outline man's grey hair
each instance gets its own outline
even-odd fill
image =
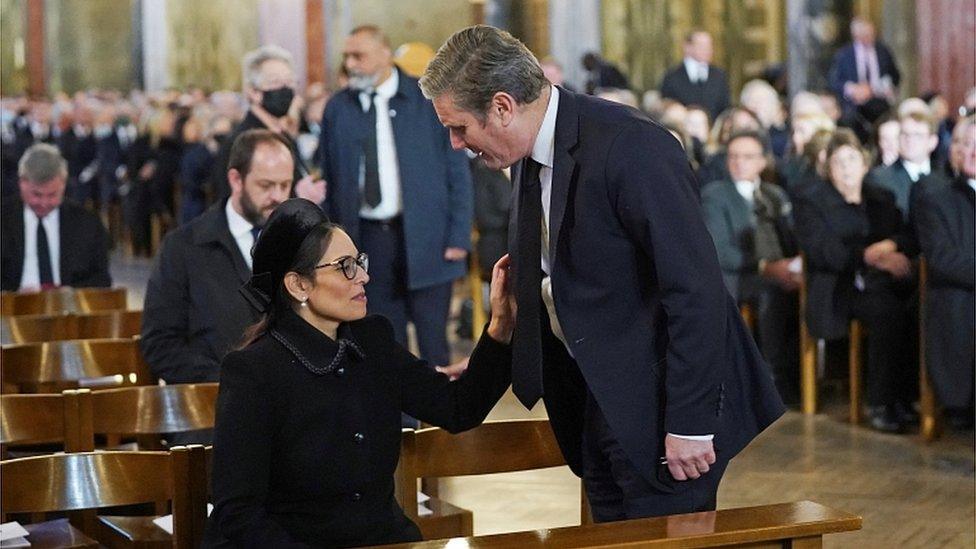
[[[261,87],[261,66],[266,62],[272,60],[278,60],[286,63],[294,71],[294,59],[290,52],[279,46],[275,45],[266,45],[260,47],[245,54],[242,61],[245,85],[249,86],[256,89]]]
[[[67,166],[65,160],[55,146],[44,143],[39,143],[28,148],[21,158],[18,164],[18,176],[22,179],[34,183],[45,183],[56,178],[65,178],[67,174]]]
[[[452,94],[454,106],[471,113],[483,122],[493,96],[499,91],[512,95],[520,105],[530,103],[539,98],[542,89],[549,84],[537,59],[522,42],[507,32],[490,26],[478,25],[458,31],[442,45],[420,79],[420,86],[426,98],[433,100],[447,93]]]

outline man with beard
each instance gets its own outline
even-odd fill
[[[430,102],[423,97],[416,80],[394,65],[388,40],[376,26],[362,26],[349,33],[343,50],[344,64],[349,74],[349,87],[335,94],[326,106],[321,126],[320,151],[324,175],[330,189],[323,207],[333,222],[341,224],[356,243],[370,258],[370,283],[366,288],[370,312],[384,315],[392,322],[398,342],[406,343],[407,323],[412,322],[416,329],[421,357],[436,365],[448,365],[450,354],[446,333],[453,280],[465,275],[473,212],[473,193],[467,159],[463,152],[451,149],[447,131],[440,125]]]
[[[240,343],[244,328],[256,320],[254,312],[237,289],[251,277],[251,249],[262,226],[275,207],[289,197],[293,182],[294,160],[290,148],[281,136],[268,130],[249,130],[239,136],[231,148],[227,173],[231,191],[230,197],[214,205],[200,216],[166,236],[147,286],[144,306],[141,349],[154,375],[170,383],[217,382],[221,357]],[[207,439],[197,438],[180,443],[197,442]]]
[[[299,158],[295,138],[298,134],[299,114],[301,100],[296,95],[294,89],[296,84],[293,59],[289,51],[274,45],[265,45],[246,54],[243,59],[244,93],[249,105],[246,116],[234,129],[218,150],[211,177],[212,192],[215,200],[223,200],[230,192],[227,167],[232,144],[241,133],[253,129],[267,129],[280,135],[288,144],[296,161],[293,175],[295,195],[320,204],[325,196],[325,183],[320,179],[314,178]]]

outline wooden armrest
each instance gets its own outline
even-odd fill
[[[98,516],[98,538],[107,548],[125,548],[154,549],[172,548],[173,544],[172,536],[164,530],[152,522],[157,517],[147,516]]]

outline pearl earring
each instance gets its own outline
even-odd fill
[[[304,297],[300,303],[301,308],[302,307],[307,307],[308,304],[307,303],[308,297]]]

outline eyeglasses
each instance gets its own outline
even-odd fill
[[[356,256],[344,256],[332,262],[314,266],[315,270],[327,267],[335,267],[342,272],[347,280],[354,280],[360,267],[364,272],[368,272],[369,259],[367,253],[361,252]]]

